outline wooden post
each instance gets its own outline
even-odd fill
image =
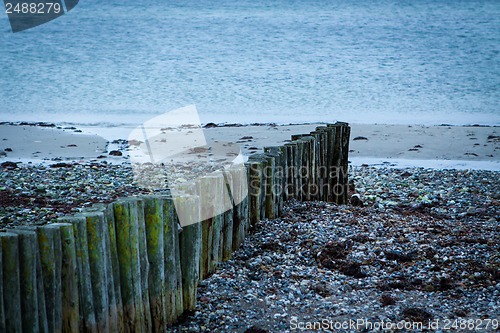
[[[248,181],[248,195],[249,199],[248,203],[249,215],[249,221],[250,227],[254,225],[258,220],[260,216],[259,208],[260,206],[259,200],[260,196],[259,189],[260,191],[261,175],[259,168],[260,164],[255,161],[250,161],[250,159],[244,164],[247,169]]]
[[[107,265],[106,259],[105,236],[104,232],[105,228],[104,214],[101,212],[86,212],[81,214],[86,220],[88,248],[90,269],[91,273],[92,289],[93,301],[98,331],[103,332],[109,331],[109,318],[108,295],[107,287],[108,285],[106,265]]]
[[[217,172],[200,178],[200,195],[202,226],[202,254],[200,263],[201,275],[201,279],[207,278],[208,274],[214,271],[219,258],[220,245],[223,219],[222,213],[229,207],[231,201],[224,190],[224,181],[222,173]]]
[[[221,246],[219,252],[219,262],[225,261],[230,259],[232,255],[233,239],[233,227],[234,229],[233,220],[233,210],[235,209],[234,202],[234,196],[238,197],[237,189],[235,189],[235,185],[237,185],[237,179],[233,179],[233,174],[228,170],[223,171],[224,179],[223,189],[224,195],[230,200],[231,204],[231,208],[227,210],[221,214],[222,225],[221,230],[221,240],[220,242]]]
[[[232,187],[233,215],[226,218],[232,219],[232,251],[236,251],[243,242],[249,227],[249,214],[248,210],[249,198],[249,180],[250,176],[246,167],[244,164],[239,164],[232,167],[227,170],[232,175]]]
[[[149,298],[153,332],[162,332],[165,328],[167,324],[167,317],[165,281],[165,269],[164,265],[165,259],[164,231],[163,200],[157,196],[149,196],[143,197],[144,205],[144,212],[146,232],[147,256],[151,264],[149,274]]]
[[[327,191],[326,187],[328,186],[327,175],[328,171],[327,158],[327,126],[320,126],[316,127],[315,136],[317,141],[319,141],[318,149],[317,153],[318,159],[318,173],[319,200],[327,201]]]
[[[124,320],[122,299],[120,281],[120,272],[116,238],[115,219],[113,204],[105,205],[104,211],[106,224],[108,235],[108,261],[110,265],[109,277],[113,277],[108,281],[112,282],[112,286],[109,291],[110,291],[109,298],[115,302],[115,310],[110,307],[110,316],[116,313],[116,325],[113,325],[114,318],[110,317],[110,330],[116,329],[117,332],[124,332]]]
[[[283,205],[284,179],[284,175],[286,163],[285,159],[286,157],[284,153],[285,148],[278,146],[271,147],[264,147],[264,150],[267,155],[274,157],[274,162],[275,162],[272,192],[274,197],[275,207],[274,218],[275,218],[281,215]]]
[[[308,160],[309,154],[307,141],[300,139],[298,141],[298,174],[299,191],[297,200],[302,201],[308,200],[308,196],[309,180],[308,176],[309,168]]]
[[[120,199],[113,204],[114,209],[118,258],[120,270],[120,281],[122,300],[124,311],[124,326],[125,332],[145,332],[144,306],[142,298],[141,281],[141,270],[139,245],[138,216],[137,200],[130,199]]]
[[[262,196],[262,192],[265,192],[263,184],[264,183],[263,166],[263,162],[258,160],[252,159],[251,156],[246,164],[248,171],[248,191],[249,199],[248,203],[249,207],[249,217],[250,227],[255,226],[257,222],[261,219]],[[237,250],[234,247],[233,250]]]
[[[297,188],[298,190],[297,179],[298,178],[297,171],[297,143],[296,142],[292,143],[288,143],[284,146],[287,152],[286,156],[287,160],[287,166],[285,175],[286,179],[284,187],[286,188],[284,190],[287,200],[294,198],[296,198]]]
[[[219,262],[221,262],[230,259],[233,252],[233,243],[234,239],[233,234],[234,222],[239,223],[237,220],[233,221],[233,214],[236,215],[236,208],[234,204],[233,196],[238,194],[234,192],[238,191],[233,187],[236,185],[233,176],[236,177],[236,175],[229,170],[225,170],[222,172],[224,176],[223,190],[224,196],[226,196],[231,200],[232,206],[231,208],[221,214],[220,213],[221,221],[221,229],[219,257]]]
[[[342,122],[338,122],[342,127],[342,154],[341,167],[342,173],[341,175],[343,192],[342,190],[342,204],[346,204],[348,200],[347,194],[348,190],[348,155],[349,151],[350,129],[348,123]]]
[[[265,155],[267,163],[266,167],[264,171],[264,174],[266,178],[266,200],[265,213],[265,217],[271,219],[275,218],[277,213],[276,196],[274,189],[276,183],[275,168],[275,156]]]
[[[150,306],[149,293],[149,282],[148,284],[150,266],[149,263],[147,251],[146,234],[146,230],[144,212],[144,204],[142,200],[137,200],[138,224],[139,255],[140,260],[141,276],[141,292],[144,310],[144,324],[146,332],[152,332],[152,326]]]
[[[234,209],[230,209],[222,214],[223,223],[222,232],[222,245],[221,258],[220,256],[221,261],[225,261],[229,260],[232,256],[233,250],[233,236],[234,232],[233,227],[234,229],[233,221],[234,213],[235,215]]]
[[[42,267],[42,273],[45,291],[48,326],[50,332],[62,332],[62,305],[61,282],[61,236],[59,226],[48,224],[37,229],[37,235]]]
[[[95,313],[92,287],[91,272],[89,258],[87,234],[86,218],[82,216],[67,216],[58,219],[59,222],[72,224],[75,237],[75,245],[77,264],[78,279],[79,311],[79,332],[98,332]]]
[[[317,185],[315,179],[316,169],[316,165],[315,160],[316,162],[315,154],[316,156],[315,147],[315,141],[314,137],[309,135],[310,136],[304,136],[301,140],[305,142],[306,151],[305,152],[305,157],[307,161],[306,165],[307,171],[307,175],[306,200],[314,200],[317,189]]]
[[[87,208],[83,211],[92,212],[102,212],[104,215],[105,229],[104,227],[105,237],[105,248],[109,250],[105,251],[107,265],[106,266],[107,283],[109,316],[109,327],[110,332],[124,332],[123,310],[120,286],[119,265],[116,244],[116,236],[113,204],[95,204],[91,208]]]
[[[230,200],[227,191],[223,175],[221,172],[217,172],[212,175],[214,177],[212,183],[212,204],[214,208],[214,214],[212,224],[212,251],[209,260],[209,273],[215,272],[218,263],[221,262],[222,256],[222,230],[224,222],[224,213],[229,206]],[[202,205],[202,210],[204,210],[204,205]]]
[[[336,183],[335,174],[336,172],[334,156],[335,152],[336,136],[337,129],[328,124],[326,129],[327,135],[327,156],[326,160],[327,166],[327,177],[326,196],[328,202],[335,202],[334,191],[333,189]]]
[[[308,136],[308,134],[296,134],[291,136],[291,144],[297,144],[295,163],[296,163],[296,175],[297,185],[295,193],[295,198],[300,201],[307,200],[307,190],[308,186],[307,179],[307,162],[306,155],[307,157],[306,144],[301,138]]]
[[[209,263],[208,268],[210,274],[216,271],[217,265],[221,260],[222,248],[222,228],[224,220],[224,213],[216,215],[212,219],[212,243],[211,248],[212,250],[209,259]]]
[[[179,244],[179,233],[178,220],[176,216],[174,200],[170,197],[165,197],[163,204],[164,210],[163,214],[164,218],[164,235],[165,271],[165,279],[166,283],[165,287],[167,315],[166,320],[168,324],[172,324],[183,311],[182,288],[182,281]]]
[[[180,236],[179,242],[182,277],[183,302],[184,310],[194,311],[196,306],[196,301],[197,289],[200,273],[200,268],[201,242],[202,236],[201,223],[198,222],[183,226],[183,230]],[[200,200],[198,196],[186,195],[176,197],[176,206],[188,216],[187,221],[199,221],[200,217]]]
[[[315,169],[313,174],[314,178],[315,189],[313,192],[312,200],[322,200],[322,193],[323,179],[322,175],[324,166],[323,165],[323,133],[321,130],[311,131],[311,134],[314,138],[314,163]]]
[[[200,281],[208,277],[209,269],[209,262],[212,251],[212,240],[213,236],[212,225],[213,218],[210,216],[210,212],[208,211],[211,207],[210,202],[211,198],[210,193],[210,188],[211,186],[209,177],[202,177],[198,183],[200,188],[199,192],[200,194],[200,212],[202,235],[201,247],[200,264]]]
[[[23,226],[19,226],[14,230],[25,230],[30,232],[35,233],[35,250],[36,258],[35,256],[36,279],[36,287],[35,292],[37,296],[38,320],[38,325],[39,333],[49,333],[45,301],[45,288],[43,280],[43,276],[41,260],[36,233],[38,227],[34,226]],[[3,307],[3,303],[0,301],[0,312]],[[1,275],[2,270],[0,268],[0,281],[2,282]],[[2,321],[0,318],[0,328],[2,328]],[[2,287],[0,285],[0,290],[1,292]],[[2,267],[0,259],[0,267]],[[0,292],[0,300],[2,299]],[[0,247],[0,253],[1,251],[1,245]],[[1,252],[0,255],[1,258]]]
[[[12,333],[22,332],[22,315],[20,283],[19,255],[18,236],[17,234],[6,232],[1,232],[0,236],[2,260],[2,272],[3,278],[2,282],[3,290],[3,303],[4,317],[0,319],[0,323],[4,324],[5,332],[14,332]]]
[[[260,216],[258,221],[262,220],[266,218],[266,208],[267,188],[268,178],[266,172],[268,164],[265,154],[255,154],[250,156],[248,160],[250,162],[256,162],[260,163],[259,170],[261,177],[260,190],[257,191],[260,193],[259,205],[260,204],[259,212]]]
[[[37,276],[36,272],[37,266],[38,249],[36,232],[28,230],[17,229],[9,230],[10,232],[18,235],[19,247],[19,262],[20,284],[20,294],[23,332],[39,332],[38,296],[37,293]]]
[[[79,306],[78,283],[78,273],[76,252],[75,241],[75,237],[72,224],[66,223],[51,224],[59,228],[61,237],[61,259],[61,283],[62,305],[62,331],[78,333],[79,331]]]
[[[327,126],[330,130],[329,134],[331,135],[330,142],[331,140],[331,148],[329,152],[331,160],[330,161],[330,168],[329,172],[330,174],[329,189],[331,200],[336,203],[341,204],[342,198],[342,192],[340,176],[341,172],[342,150],[342,146],[341,142],[342,138],[342,126],[338,124],[328,124]]]
[[[289,168],[288,160],[289,162],[288,155],[289,151],[285,145],[283,145],[278,147],[281,153],[281,175],[280,173],[281,179],[280,178],[281,184],[280,183],[281,188],[281,199],[279,210],[279,215],[281,215],[282,214],[283,206],[284,201],[288,200],[288,196],[286,192],[286,186],[288,179],[288,166]]]

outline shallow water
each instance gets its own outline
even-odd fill
[[[21,33],[12,33],[5,14],[0,15],[0,120],[44,120],[83,123],[138,123],[161,113],[190,104],[196,104],[203,122],[290,122],[343,120],[360,123],[500,124],[500,1],[359,1],[349,3],[342,1],[217,1],[138,1],[130,2],[83,0],[69,13],[49,23]]]

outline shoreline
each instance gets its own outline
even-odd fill
[[[475,125],[467,126],[456,126],[444,124],[432,126],[418,125],[351,124],[351,135],[349,157],[350,165],[388,166],[397,168],[414,167],[457,169],[478,169],[500,171],[500,127]],[[0,126],[0,164],[7,161],[34,164],[38,163],[49,164],[63,162],[105,162],[113,164],[129,163],[128,155],[131,148],[126,140],[133,128],[120,126],[108,127],[83,126],[79,128],[62,124],[31,122],[2,122]],[[279,125],[274,123],[246,124],[222,124],[208,123],[203,125],[203,132],[209,145],[218,142],[237,144],[243,155],[248,156],[261,151],[264,146],[275,146],[289,141],[292,134],[308,133],[321,123]]]

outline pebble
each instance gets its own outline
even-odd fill
[[[205,325],[201,332],[244,332],[255,326],[268,332],[293,332],[291,322],[320,321],[324,318],[338,322],[367,318],[377,321],[384,319],[395,322],[404,320],[457,319],[456,311],[464,309],[463,319],[497,318],[500,311],[500,285],[497,281],[500,273],[500,232],[497,222],[500,214],[499,205],[491,195],[500,191],[497,172],[477,171],[436,170],[419,168],[402,170],[386,168],[351,168],[350,177],[354,181],[360,200],[364,201],[364,206],[339,206],[331,203],[287,201],[281,218],[261,221],[230,260],[220,264],[217,271],[204,282],[198,293],[199,299],[210,293],[209,303],[198,302],[196,313],[181,324],[171,327],[172,332],[200,332],[200,325]],[[361,274],[348,275],[343,272],[344,265],[360,268]],[[487,209],[467,214],[469,207],[481,207],[487,204]],[[328,252],[326,248],[334,249],[336,243],[343,252]],[[222,311],[214,312],[214,306],[221,306]],[[222,320],[225,318],[239,318],[234,321]],[[231,282],[224,276],[233,276]],[[337,264],[328,265],[328,260]]]
[[[55,222],[62,215],[77,213],[83,208],[97,202],[107,203],[117,199],[142,193],[147,194],[152,191],[139,188],[134,185],[133,170],[129,164],[113,165],[101,163],[68,163],[62,162],[50,165],[39,164],[33,165],[20,163],[4,162],[0,166],[0,228],[4,228],[32,224],[40,225]]]

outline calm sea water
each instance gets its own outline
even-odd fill
[[[245,0],[105,1],[85,0],[69,13],[49,23],[21,33],[12,34],[5,12],[0,14],[0,120],[45,120],[84,123],[134,123],[185,105],[196,104],[203,121],[282,122],[341,120],[362,123],[467,123],[500,124],[500,1],[421,0],[417,1],[351,1]]]

